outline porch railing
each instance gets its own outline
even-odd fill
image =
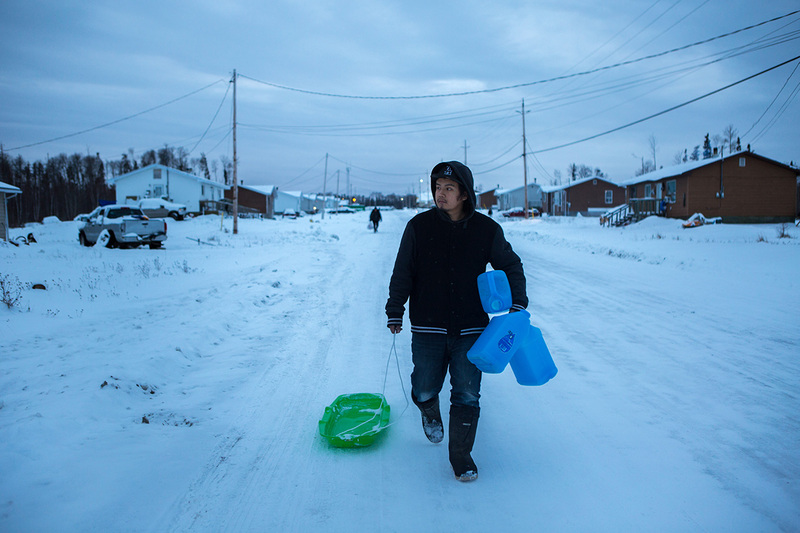
[[[630,199],[628,203],[614,208],[608,211],[600,217],[600,223],[604,226],[621,226],[637,222],[649,216],[662,214],[659,207],[661,200],[653,198],[645,198],[643,199]]]

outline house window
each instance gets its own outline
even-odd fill
[[[162,176],[161,177],[161,173],[162,169],[158,168],[157,169],[153,169],[153,178],[157,180],[160,180]]]
[[[593,179],[593,185],[597,185],[597,179]]]
[[[201,185],[201,194],[204,198],[206,193],[205,190],[205,185]]]
[[[676,200],[676,180],[670,180],[666,182],[666,195],[669,200],[674,203]]]
[[[653,191],[652,184],[645,184],[644,189],[644,196],[645,198],[649,198],[653,195]]]
[[[740,157],[739,160],[739,167],[745,167],[746,165],[746,158],[744,157]]]
[[[609,205],[613,203],[613,191],[611,190],[605,190],[605,204]]]

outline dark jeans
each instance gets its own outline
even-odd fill
[[[480,335],[467,335],[463,336],[435,334],[412,333],[412,357],[414,368],[411,377],[412,395],[416,402],[424,402],[438,395],[442,389],[448,369],[450,374],[451,392],[450,400],[452,405],[479,407],[481,372],[465,355]]]

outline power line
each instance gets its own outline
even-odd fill
[[[773,99],[761,115],[741,137],[746,137],[753,129],[764,117],[769,110],[775,103],[780,95],[786,87],[793,76],[800,66],[800,63],[798,63],[789,75],[782,86]]]
[[[352,168],[358,169],[363,171],[386,176],[405,177],[417,176],[419,173],[392,173],[374,170],[369,169],[357,166],[347,162],[334,156],[329,154],[330,158],[335,160]]]
[[[665,114],[723,91],[757,77],[771,71],[798,60],[800,55],[793,58],[728,85],[659,112],[615,128],[575,141],[543,149],[538,150],[532,153],[541,153],[556,150],[577,144],[616,132]]]
[[[317,96],[321,96],[348,99],[377,100],[402,100],[439,98],[463,96],[491,93],[553,82],[583,76],[632,64],[650,59],[656,58],[704,44],[746,31],[800,13],[800,9],[787,14],[720,35],[654,54],[593,69],[586,71],[558,76],[546,79],[494,88],[470,91],[426,95],[382,96],[349,95],[302,89],[261,80],[241,74],[239,76],[257,83],[284,90]]]
[[[493,106],[451,113],[388,121],[356,124],[292,126],[286,125],[270,125],[240,124],[250,128],[285,133],[290,133],[306,135],[332,135],[338,132],[342,132],[385,129],[404,128],[418,125],[463,120],[469,118],[506,113],[512,108],[504,104],[499,106]],[[486,109],[495,109],[491,111],[483,111]]]
[[[759,133],[754,136],[753,142],[755,142],[765,135],[784,113],[794,99],[800,91],[800,81],[791,92],[782,105],[768,123],[764,125]]]
[[[206,129],[197,142],[188,153],[190,155],[197,147],[204,138],[215,121],[226,99],[232,83],[229,82],[224,95],[211,121]]]
[[[97,130],[135,118],[142,115],[169,105],[189,97],[205,90],[225,80],[218,80],[206,86],[156,106],[125,117],[80,131],[46,140],[19,146],[13,148],[9,148],[8,151],[12,151],[44,144],[73,137]]]

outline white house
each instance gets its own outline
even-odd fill
[[[513,189],[498,190],[494,192],[497,199],[500,210],[506,210],[517,207],[522,208],[525,202],[525,186],[521,186]],[[535,183],[529,183],[527,186],[528,190],[527,195],[528,207],[542,209],[544,196],[541,187]]]
[[[8,239],[8,231],[9,225],[7,207],[7,200],[22,192],[20,189],[12,185],[0,182],[0,238],[7,241]]]
[[[145,198],[165,198],[174,202],[185,204],[188,211],[198,213],[203,211],[203,205],[207,202],[217,202],[223,198],[226,185],[187,173],[177,169],[158,164],[152,164],[137,170],[109,179],[109,183],[115,186],[116,192],[116,202],[123,204]]]
[[[301,196],[301,210],[307,213],[313,214],[322,212],[323,204],[324,202],[325,210],[333,209],[337,207],[339,200],[334,196],[327,196],[319,194],[305,194]]]
[[[302,195],[302,191],[282,191],[278,189],[275,201],[275,213],[278,213],[282,214],[288,210],[292,210],[297,213],[300,213],[302,209],[301,199]]]

